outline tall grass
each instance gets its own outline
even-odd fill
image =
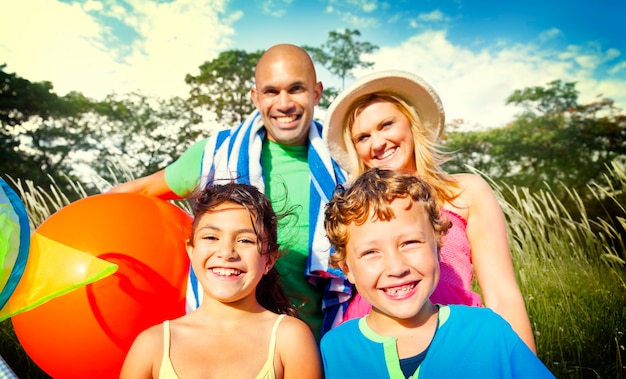
[[[536,340],[539,357],[558,378],[625,378],[626,374],[625,338],[626,326],[626,270],[623,232],[626,227],[626,212],[623,207],[626,190],[626,176],[622,167],[615,164],[606,176],[606,182],[592,185],[597,197],[612,203],[619,212],[600,219],[589,219],[584,205],[576,193],[569,191],[569,195],[578,205],[580,218],[571,216],[550,190],[532,193],[525,189],[492,184],[506,215],[510,247],[520,286],[525,298]],[[58,188],[42,189],[18,180],[13,181],[25,203],[34,228],[58,209],[70,203]],[[10,320],[0,323],[0,353],[14,369],[20,378],[48,378],[45,374],[32,363],[22,349],[13,332]],[[73,189],[84,198],[85,192],[77,184]]]
[[[519,284],[524,295],[535,337],[539,356],[558,378],[625,378],[626,355],[624,350],[626,326],[626,269],[624,258],[623,228],[626,214],[620,200],[626,189],[626,176],[620,166],[614,166],[606,178],[607,182],[619,184],[611,186],[592,185],[598,195],[618,204],[622,214],[591,221],[587,216],[586,207],[575,192],[568,192],[570,198],[578,204],[581,219],[573,219],[562,204],[549,190],[531,194],[528,190],[494,185],[499,197],[510,199],[501,203],[507,219],[510,246]],[[612,224],[609,220],[618,220],[619,225]]]

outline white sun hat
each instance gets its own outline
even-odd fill
[[[353,102],[362,96],[377,92],[384,92],[396,95],[414,108],[422,123],[426,128],[436,130],[433,135],[438,138],[443,131],[445,120],[443,105],[437,93],[424,79],[412,73],[399,70],[387,70],[373,73],[358,79],[340,93],[334,100],[326,113],[323,134],[323,138],[327,145],[331,154],[335,160],[343,169],[350,171],[350,161],[343,137],[343,131],[347,116],[347,112]]]

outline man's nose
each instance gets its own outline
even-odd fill
[[[284,110],[289,109],[294,106],[293,105],[293,100],[290,94],[286,91],[281,91],[278,96],[278,101],[277,106],[278,104],[279,109]]]

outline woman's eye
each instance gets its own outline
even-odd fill
[[[365,141],[368,137],[367,135],[360,135],[362,136],[358,136],[355,140],[355,143],[360,143]]]

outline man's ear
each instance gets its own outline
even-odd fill
[[[257,90],[255,86],[253,86],[250,91],[250,96],[253,103],[257,109],[257,110],[259,109],[258,102],[258,96]]]
[[[323,95],[323,85],[321,81],[316,83],[314,88],[315,96],[315,105],[317,105],[321,99]]]
[[[350,283],[355,284],[354,277],[347,264],[346,261],[342,261],[338,263],[338,264],[341,269],[346,276]]]

